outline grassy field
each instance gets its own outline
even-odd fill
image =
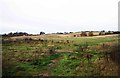
[[[21,37],[3,38],[2,47],[3,52],[2,53],[3,73],[2,71],[3,76],[116,76],[120,75],[120,62],[117,60],[120,59],[120,55],[118,45],[119,38],[114,36],[102,37],[76,37],[78,38],[72,37],[66,37],[54,36],[48,35],[50,36],[31,36],[31,39],[15,39],[18,38],[23,38]]]

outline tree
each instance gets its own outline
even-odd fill
[[[45,32],[40,32],[40,36],[41,35],[45,34]]]
[[[12,36],[14,34],[11,32],[7,34],[9,35],[7,36]]]
[[[70,32],[68,33],[72,33],[74,32]]]
[[[68,32],[64,32],[64,34],[68,34]]]
[[[100,31],[103,32],[105,32],[105,30]]]

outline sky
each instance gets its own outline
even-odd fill
[[[87,31],[99,31],[104,30],[109,31],[109,30],[113,31],[117,31],[118,29],[118,1],[120,0],[0,0],[0,33],[5,34],[3,33],[16,32],[26,32],[34,34],[38,34],[42,31],[47,33],[62,32],[68,32]]]

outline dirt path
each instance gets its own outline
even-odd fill
[[[74,52],[71,50],[54,50],[57,52]]]

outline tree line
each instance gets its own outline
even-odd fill
[[[25,32],[13,32],[15,33],[11,32],[7,34],[2,34],[2,36],[11,36],[9,37],[14,36],[32,36],[34,34],[29,34]],[[120,31],[111,31],[105,32],[107,31],[104,30],[100,31],[99,35],[103,35],[116,34],[120,34]],[[92,36],[93,36],[93,32],[95,31],[83,31],[81,32],[82,34],[80,35],[85,36],[87,36],[87,33],[85,32],[89,32],[89,35]],[[69,34],[74,32],[58,32],[56,33],[52,33],[55,34]],[[44,35],[45,33],[46,32],[41,32],[37,35]],[[99,31],[98,30],[98,32],[99,32]]]

